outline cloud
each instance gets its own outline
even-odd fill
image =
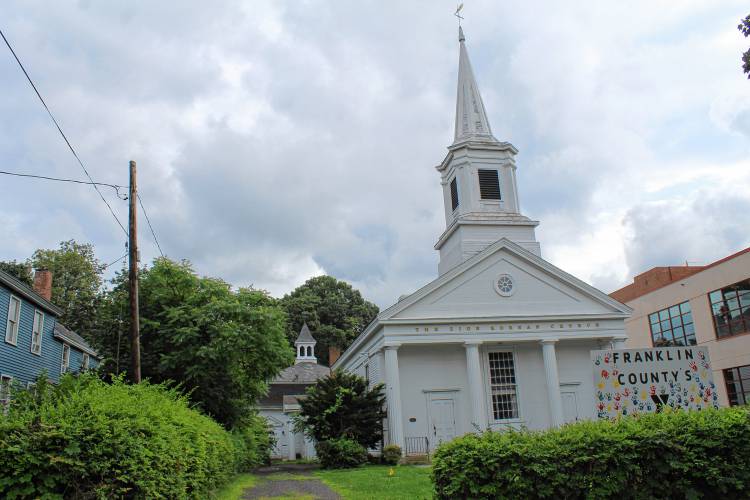
[[[200,273],[221,277],[237,286],[254,285],[279,296],[315,274],[328,273],[351,282],[383,307],[437,276],[437,254],[432,247],[445,226],[439,177],[433,167],[444,158],[452,133],[458,51],[452,5],[435,2],[223,2],[105,4],[94,2],[12,2],[4,6],[4,29],[96,180],[126,184],[128,159],[138,160],[140,190],[163,249],[170,257],[191,259]],[[740,188],[748,154],[748,97],[738,61],[744,41],[734,28],[744,4],[706,2],[638,2],[620,6],[588,2],[575,5],[535,2],[510,7],[479,0],[465,8],[467,43],[495,135],[518,146],[519,188],[523,212],[542,221],[538,233],[544,256],[560,267],[609,291],[650,266],[714,259],[750,244],[741,231],[750,195]],[[43,184],[2,177],[0,259],[24,259],[38,247],[52,247],[71,237],[94,243],[103,262],[123,254],[125,238],[96,194],[86,187]],[[0,154],[7,169],[64,177],[83,176],[7,53],[0,61],[0,115]],[[143,259],[158,255],[145,224],[140,224]],[[127,206],[108,190],[104,193],[123,222]]]

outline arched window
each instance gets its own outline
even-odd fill
[[[299,348],[299,357],[303,357],[304,355],[304,348],[305,347],[301,346]]]
[[[307,355],[308,357],[312,357],[312,348],[313,347],[309,346],[307,348]]]

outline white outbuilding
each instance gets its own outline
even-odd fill
[[[314,442],[302,433],[295,432],[293,418],[300,410],[299,400],[305,397],[306,389],[330,374],[330,368],[317,363],[315,352],[316,341],[309,330],[308,325],[304,324],[295,343],[296,356],[294,365],[283,370],[269,385],[268,394],[259,400],[258,405],[259,415],[266,418],[277,442],[271,454],[272,458],[293,460],[297,458],[312,458],[316,456]]]
[[[521,214],[516,177],[515,146],[494,138],[467,53],[463,31],[459,28],[460,51],[454,140],[442,162],[436,167],[442,181],[446,228],[435,245],[440,254],[438,278],[381,312],[332,366],[367,376],[371,383],[385,382],[387,402],[386,442],[397,444],[407,453],[420,453],[433,449],[439,443],[478,429],[514,427],[541,429],[595,416],[590,351],[610,346],[621,347],[626,338],[624,322],[632,310],[602,292],[544,260],[534,232],[538,223]]]

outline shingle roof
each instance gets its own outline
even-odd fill
[[[304,323],[299,335],[295,343],[316,343],[316,341],[312,335],[306,323]]]
[[[68,329],[63,325],[61,323],[57,322],[54,329],[54,337],[72,345],[98,359],[99,357],[95,350],[78,334]]]
[[[314,383],[319,379],[329,375],[330,373],[330,368],[313,362],[301,362],[284,369],[270,384],[307,384]]]
[[[8,273],[0,270],[0,282],[15,292],[44,309],[52,313],[56,316],[60,316],[63,312],[62,310],[40,295],[27,285]]]
[[[285,402],[289,401],[289,398],[294,398],[294,400],[304,397],[306,388],[314,384],[311,383],[305,384],[282,384],[277,383],[270,385],[269,390],[267,395],[259,399],[258,405],[262,407],[282,407]]]

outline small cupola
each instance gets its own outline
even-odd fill
[[[306,362],[313,363],[317,363],[314,350],[316,344],[316,340],[313,337],[306,323],[304,323],[302,328],[296,341],[295,340],[296,358],[295,364]]]

